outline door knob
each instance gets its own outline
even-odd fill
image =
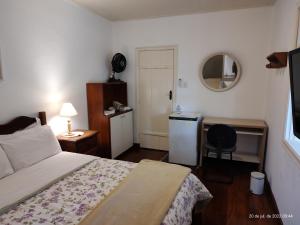
[[[172,96],[173,98],[172,94],[172,90],[170,90],[169,93],[169,100],[172,100]]]

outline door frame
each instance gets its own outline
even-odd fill
[[[139,54],[141,51],[150,50],[173,50],[174,52],[174,67],[173,86],[172,107],[172,111],[174,111],[176,107],[177,94],[177,90],[178,70],[178,46],[176,45],[167,45],[167,46],[137,47],[135,51],[135,80],[136,91],[135,96],[136,110],[136,120],[137,118],[136,124],[137,132],[137,136],[136,138],[138,143],[140,143],[140,111],[140,104],[139,75]]]

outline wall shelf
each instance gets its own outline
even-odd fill
[[[282,68],[287,66],[287,52],[275,52],[273,53],[267,57],[267,58],[270,63],[266,65],[266,68]]]

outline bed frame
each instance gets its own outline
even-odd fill
[[[13,133],[17,131],[22,130],[27,127],[36,122],[36,118],[32,117],[24,116],[19,116],[9,122],[5,124],[0,124],[0,135],[12,134]],[[201,225],[202,223],[202,214],[204,207],[207,203],[207,201],[205,204],[201,203],[202,204],[197,203],[194,208],[193,211],[193,221],[192,225]],[[47,125],[46,112],[39,112],[38,115],[39,120],[40,118],[41,124],[42,125]]]
[[[24,116],[19,116],[9,122],[5,124],[0,124],[0,135],[12,134],[13,133],[17,131],[22,130],[32,124],[36,122],[36,118]],[[42,125],[46,125],[47,124],[46,113],[47,112],[39,112],[38,115]]]

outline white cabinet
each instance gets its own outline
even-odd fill
[[[112,159],[113,158],[114,158],[122,153],[123,137],[122,120],[121,115],[113,117],[110,120],[111,144]]]
[[[123,115],[124,116],[122,120],[123,130],[123,145],[124,143],[123,149],[127,150],[133,146],[133,117],[132,112],[129,112]]]
[[[133,126],[132,111],[110,118],[111,146],[112,158],[116,157],[133,146]]]

